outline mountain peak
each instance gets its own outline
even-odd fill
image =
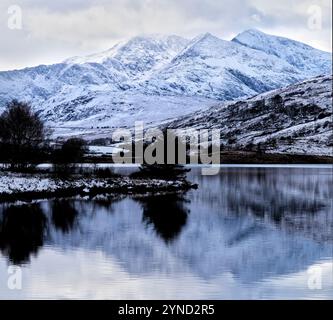
[[[310,77],[315,74],[326,74],[331,73],[331,54],[312,47],[301,42],[283,37],[267,34],[261,31],[255,29],[251,29],[241,33],[232,40],[232,41],[247,47],[264,52],[268,54],[273,55],[288,62],[291,65],[307,73],[309,78]]]
[[[312,49],[323,52],[321,50],[311,47],[311,46],[299,41],[290,39],[285,37],[269,34],[254,28],[253,29],[249,29],[245,31],[238,34],[232,41],[257,49],[256,47],[260,45],[260,47],[279,46],[283,46],[288,49],[289,48],[297,46],[298,48]]]
[[[208,32],[200,35],[196,37],[191,41],[188,44],[185,48],[176,55],[172,61],[175,62],[180,60],[189,58],[197,56],[202,56],[206,57],[221,53],[227,51],[229,47],[235,47],[235,44],[229,41],[223,40],[215,36]]]
[[[118,43],[111,48],[103,52],[82,57],[76,57],[65,60],[64,63],[69,64],[101,63],[116,60],[126,64],[130,61],[138,60],[142,59],[146,60],[146,57],[155,55],[156,53],[161,54],[165,58],[176,55],[180,51],[188,44],[189,40],[175,35],[151,34],[141,34]]]
[[[213,47],[217,46],[218,45],[223,42],[228,42],[223,40],[222,40],[208,32],[195,37],[192,41],[191,40],[188,44],[180,54],[181,55],[185,52],[189,50],[193,50],[194,48]]]
[[[243,42],[247,42],[254,41],[257,39],[266,39],[275,36],[270,35],[259,30],[255,28],[251,28],[240,33],[231,41],[236,42],[243,44]]]
[[[220,39],[208,32],[203,34],[202,34],[193,39],[194,44],[195,43],[197,42],[212,41],[218,41],[222,39]]]
[[[136,49],[140,48],[143,50],[154,50],[174,51],[178,52],[186,46],[189,41],[186,39],[179,36],[174,35],[154,34],[143,34],[132,38],[127,42],[121,46],[119,48],[121,52],[127,51],[136,48]]]

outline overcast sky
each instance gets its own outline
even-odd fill
[[[109,48],[120,40],[140,34],[160,33],[165,34],[176,34],[190,38],[202,33],[208,32],[227,40],[247,29],[256,28],[268,33],[284,36],[298,40],[327,51],[331,51],[332,44],[331,40],[332,24],[332,0],[281,0],[277,1],[257,0],[55,0],[0,0],[0,70],[6,70],[41,64],[47,64],[59,62],[69,57],[102,51]],[[19,22],[16,9],[13,5],[18,5],[22,12],[22,29],[11,29],[18,26]]]

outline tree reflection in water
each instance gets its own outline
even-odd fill
[[[63,233],[67,233],[71,231],[74,227],[75,222],[78,215],[78,211],[75,207],[75,203],[73,201],[65,200],[54,200],[52,204],[51,203],[52,217],[52,221],[54,225],[57,230],[61,230]]]
[[[39,248],[43,246],[46,227],[46,218],[39,204],[35,204],[33,205],[25,205],[19,206],[11,205],[5,208],[0,216],[0,249],[3,255],[7,256],[11,263],[16,264],[22,264],[29,263],[32,254],[37,254]]]
[[[169,243],[176,239],[184,227],[186,225],[189,211],[186,207],[186,201],[183,195],[177,194],[169,194],[167,195],[163,195],[140,198],[139,201],[143,207],[143,221],[148,224],[152,224],[157,234],[167,243]]]

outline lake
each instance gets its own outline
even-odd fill
[[[332,198],[333,172],[331,166],[223,166],[218,176],[202,176],[199,168],[193,168],[187,178],[199,184],[199,189],[183,194],[174,194],[143,197],[100,197],[93,199],[80,198],[39,201],[28,204],[0,204],[0,299],[250,299],[333,299],[333,223]],[[8,289],[9,266],[20,266],[23,287],[19,290]]]

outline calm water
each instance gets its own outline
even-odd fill
[[[186,194],[136,198],[132,197],[43,201],[27,205],[0,205],[0,298],[21,298],[163,299],[263,299],[290,298],[297,299],[320,298],[333,299],[333,264],[332,169],[328,167],[280,168],[260,167],[224,167],[218,176],[201,177],[199,169],[193,169],[188,178],[198,183],[200,189]],[[22,290],[8,290],[8,266],[22,266]],[[309,278],[314,270],[321,280],[322,290],[309,289]]]

